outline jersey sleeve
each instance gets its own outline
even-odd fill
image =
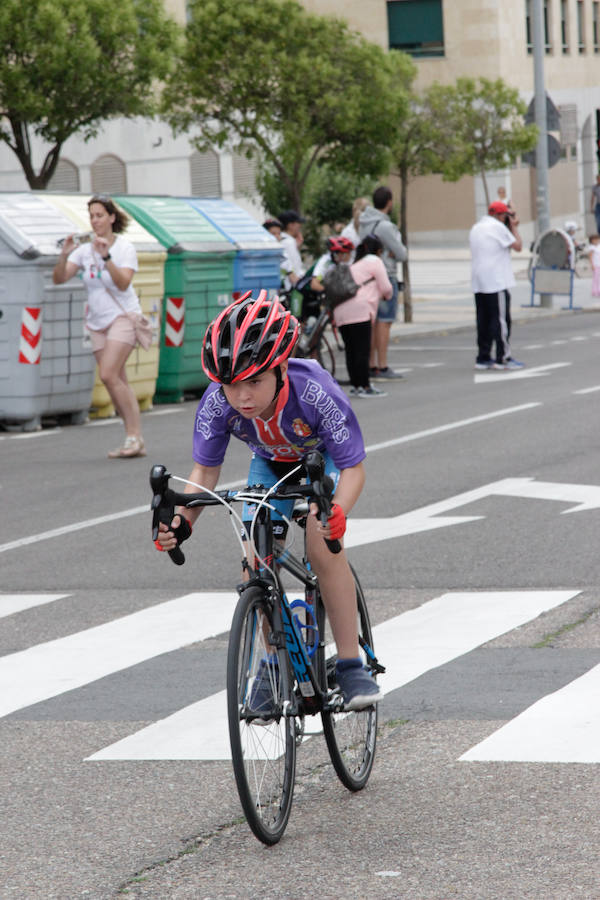
[[[347,397],[327,371],[316,365],[313,373],[306,380],[302,387],[301,402],[313,424],[314,429],[339,470],[349,468],[361,462],[366,456],[363,438],[358,421]]]
[[[227,424],[230,408],[220,391],[217,384],[210,386],[201,399],[196,412],[193,440],[193,450],[192,455],[195,462],[207,466],[218,466],[222,464],[229,443],[230,435]]]

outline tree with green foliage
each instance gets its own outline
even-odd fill
[[[323,252],[323,233],[330,233],[337,221],[347,223],[351,218],[353,201],[359,196],[370,196],[376,184],[376,180],[372,177],[359,176],[336,169],[328,164],[313,166],[307,179],[303,196],[302,211],[307,220],[303,229],[304,247],[313,257]],[[259,167],[256,184],[263,206],[270,213],[275,215],[282,210],[293,207],[293,197],[289,194],[276,169],[270,162]]]
[[[165,78],[169,70],[177,42],[178,26],[164,14],[163,0],[4,0],[0,5],[0,139],[16,153],[31,189],[45,189],[55,170],[64,141],[79,132],[86,140],[96,135],[102,121],[114,116],[130,117],[152,115],[156,108],[156,80]],[[33,140],[34,134],[49,146],[39,169],[35,170]]]
[[[180,63],[169,79],[164,93],[163,114],[177,134],[197,127],[201,133],[195,142],[199,149],[216,146],[258,156],[273,166],[288,194],[292,206],[301,210],[309,173],[316,164],[327,164],[340,171],[376,176],[387,170],[395,120],[403,115],[406,107],[405,92],[412,66],[407,56],[404,82],[398,78],[402,65],[391,66],[388,54],[353,31],[340,19],[309,14],[297,0],[255,0],[251,3],[240,3],[236,0],[190,0],[185,48]]]
[[[526,106],[520,98],[518,89],[508,86],[502,79],[492,80],[481,78],[477,80],[467,77],[458,79],[454,85],[433,84],[426,93],[427,102],[442,136],[437,152],[438,158],[437,167],[446,181],[457,181],[464,175],[481,176],[487,204],[489,200],[486,172],[504,169],[512,164],[520,154],[530,151],[536,146],[538,131],[536,125],[524,123]]]

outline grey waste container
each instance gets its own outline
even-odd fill
[[[52,273],[59,251],[56,241],[74,230],[72,224],[62,213],[42,198],[26,193],[0,193],[0,427],[18,430],[34,430],[40,427],[43,416],[61,415],[74,424],[84,421],[88,413],[94,381],[95,360],[90,348],[84,345],[83,315],[86,298],[86,288],[77,280],[56,287],[52,282]]]

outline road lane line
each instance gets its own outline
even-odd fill
[[[600,385],[596,385],[598,386],[594,386],[583,389],[577,390],[572,393],[577,394],[578,394],[582,395],[595,392],[600,391]]]
[[[493,412],[476,416],[417,432],[390,440],[369,445],[366,448],[367,452],[375,452],[390,447],[464,427],[470,425],[511,414],[528,410],[542,405],[542,402],[534,402],[497,410]]]
[[[5,716],[17,710],[51,698],[160,655],[229,630],[233,613],[238,597],[237,592],[195,592],[156,605],[101,625],[0,657],[0,716]]]
[[[580,591],[523,591],[447,593],[373,628],[374,644],[378,658],[387,670],[381,678],[383,689],[388,693],[413,680],[429,670],[440,666],[566,602]],[[87,760],[184,759],[223,760],[231,759],[227,725],[226,694],[224,690],[191,705],[93,754]]]
[[[141,513],[148,513],[150,504],[146,505],[67,525],[41,533],[22,538],[0,545],[0,553],[20,548],[32,544],[99,525],[105,524],[123,518]],[[393,446],[405,443],[510,414],[528,410],[542,405],[542,402],[532,402],[469,418],[411,434],[387,441],[370,445],[366,447],[367,452],[375,452]],[[235,488],[247,484],[242,480],[219,486],[223,489]]]

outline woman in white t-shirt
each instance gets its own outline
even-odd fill
[[[129,218],[105,194],[92,197],[88,204],[91,225],[93,232],[90,242],[77,244],[72,234],[63,243],[61,253],[53,272],[54,284],[63,284],[79,272],[88,292],[85,320],[98,366],[99,376],[106,388],[114,406],[123,419],[126,435],[123,445],[109,452],[109,458],[128,458],[146,455],[141,429],[141,416],[136,396],[127,378],[126,362],[136,344],[134,325],[128,313],[141,313],[139,300],[132,286],[132,279],[138,267],[135,247],[121,235],[129,223]]]

